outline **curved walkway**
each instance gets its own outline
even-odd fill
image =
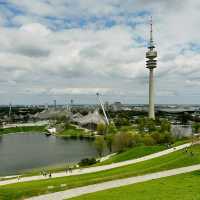
[[[185,148],[191,146],[191,143],[186,143],[188,144],[185,144],[172,148],[159,152],[152,154],[139,158],[125,161],[111,164],[87,168],[80,169],[76,169],[71,173],[61,172],[52,174],[52,178],[64,177],[66,176],[79,175],[84,174],[97,172],[111,169],[128,165],[133,164],[144,161],[163,156],[168,154]],[[24,177],[19,180],[17,179],[6,180],[4,181],[0,181],[0,186],[5,185],[21,182],[25,182],[37,180],[41,180],[48,179],[48,178],[41,175],[37,175],[39,176]]]
[[[77,188],[55,193],[33,197],[26,200],[60,200],[69,199],[73,197],[77,197],[82,195],[96,192],[113,188],[115,188],[128,185],[147,181],[157,179],[164,177],[167,177],[184,173],[200,170],[200,164],[192,166],[174,169],[155,173],[153,173],[141,176],[138,176],[130,178],[116,180],[87,186]]]

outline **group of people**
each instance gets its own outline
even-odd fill
[[[75,165],[77,166],[67,166],[65,170],[66,174],[71,173],[74,171],[72,170],[79,167],[79,165]],[[52,178],[52,173],[50,172],[48,172],[44,170],[43,170],[40,172],[42,176]]]
[[[73,168],[68,166],[67,165],[65,172],[66,170],[67,175],[69,173],[71,173],[73,172]]]
[[[73,169],[79,168],[79,165],[75,165],[73,166],[67,166],[65,171],[66,171],[67,174],[70,173],[74,172],[73,171]]]
[[[51,178],[52,177],[52,173],[50,171],[49,173],[44,170],[42,172],[41,170],[41,175],[45,177],[49,176],[47,177]]]
[[[184,150],[185,153],[189,153],[189,154],[191,157],[194,156],[194,153],[191,148],[189,149],[186,147]]]

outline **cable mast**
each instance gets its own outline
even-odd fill
[[[111,124],[110,123],[105,110],[104,107],[104,105],[102,101],[99,93],[96,93],[98,99],[100,104],[103,111],[104,116],[106,120],[107,125]]]

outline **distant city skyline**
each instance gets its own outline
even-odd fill
[[[199,10],[200,4],[199,0],[185,0],[181,1],[175,0],[158,1],[138,0],[129,1],[115,0],[105,1],[94,0],[90,1],[80,0],[51,0],[47,1],[39,0],[0,0],[0,104],[39,104],[52,103],[55,98],[58,104],[62,104],[73,99],[75,103],[80,104],[97,103],[96,93],[100,92],[103,96],[103,100],[111,102],[117,101],[133,104],[148,104],[148,72],[145,67],[145,54],[148,43],[149,24],[149,16],[153,16],[155,24],[155,31],[154,36],[159,54],[158,61],[159,68],[155,72],[156,82],[156,104],[200,104],[200,35],[200,15]]]

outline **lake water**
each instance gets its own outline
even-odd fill
[[[81,140],[65,139],[52,136],[47,137],[45,134],[30,133],[24,134],[12,134],[0,136],[0,176],[16,174],[23,170],[31,169],[36,168],[40,168],[46,166],[51,166],[59,164],[75,163],[79,161],[84,158],[95,157],[97,153],[91,140]]]

